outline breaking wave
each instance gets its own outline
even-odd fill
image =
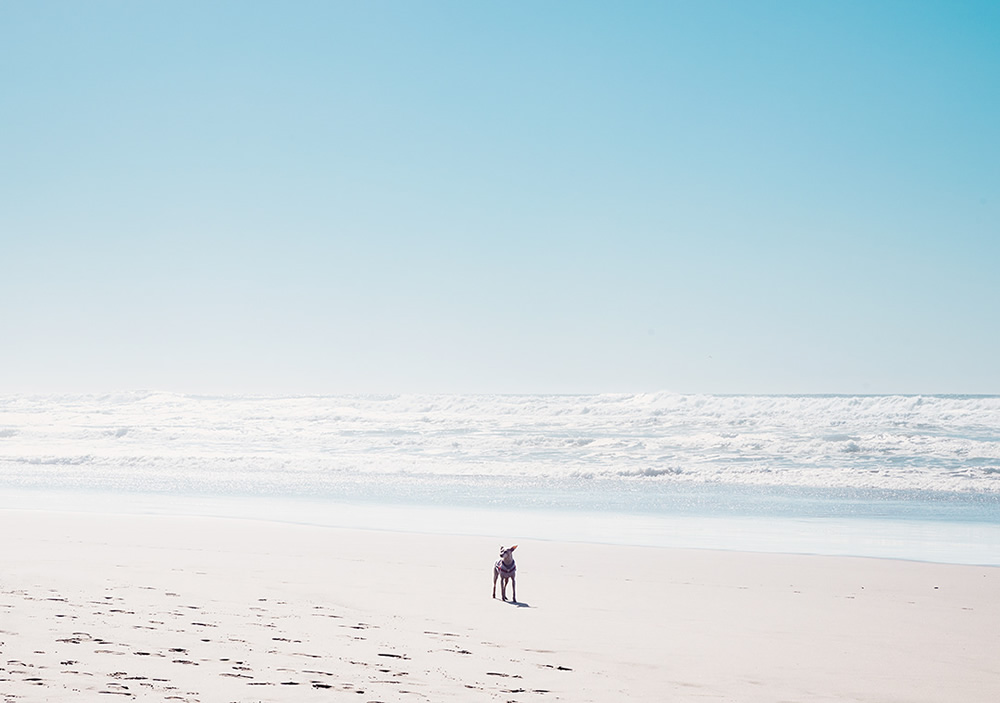
[[[455,396],[207,397],[159,393],[138,393],[100,396],[0,396],[0,480],[8,485],[133,487],[166,490],[182,487],[216,491],[307,491],[341,480],[391,476],[425,477],[427,481],[481,477],[496,479],[601,479],[666,482],[1000,493],[1000,396],[731,396],[659,394],[568,396],[459,395]]]

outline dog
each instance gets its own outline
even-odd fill
[[[500,577],[501,583],[501,593],[503,601],[507,601],[506,592],[506,587],[509,579],[512,589],[512,602],[516,604],[516,584],[515,580],[516,570],[516,565],[512,555],[517,546],[516,544],[508,548],[500,547],[500,558],[494,566],[493,575],[493,593],[492,597],[496,598],[496,586],[498,577]]]

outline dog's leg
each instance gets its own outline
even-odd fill
[[[511,579],[512,595],[512,602],[517,604],[516,597],[516,577],[511,575],[510,581]]]
[[[508,580],[508,576],[501,576],[501,593],[503,601],[507,601],[506,593],[506,589]]]
[[[495,600],[496,592],[496,585],[499,574],[499,570],[495,566],[493,572],[493,591],[492,596]]]

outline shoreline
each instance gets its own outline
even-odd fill
[[[1000,697],[1000,665],[992,654],[996,622],[1000,621],[1000,569],[876,559],[673,549],[539,541],[508,534],[502,542],[517,541],[519,608],[488,597],[499,536],[455,536],[359,530],[197,516],[80,514],[0,510],[0,530],[6,535],[1,594],[0,693],[27,699],[68,700],[103,691],[141,700],[234,701],[328,700],[333,691],[354,691],[359,701],[485,700],[546,701],[664,700],[827,700],[992,701]]]
[[[527,507],[517,508],[369,500],[343,501],[324,497],[203,495],[40,489],[41,488],[0,488],[0,508],[126,515],[166,515],[253,520],[309,526],[473,537],[494,536],[498,525],[516,525],[521,538],[557,542],[802,555],[854,557],[979,566],[1000,566],[1000,523],[983,519],[964,520],[892,516],[879,519],[871,517],[719,514],[662,514]]]

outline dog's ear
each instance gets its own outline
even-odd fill
[[[509,549],[512,553],[517,547],[517,545],[512,545]]]

